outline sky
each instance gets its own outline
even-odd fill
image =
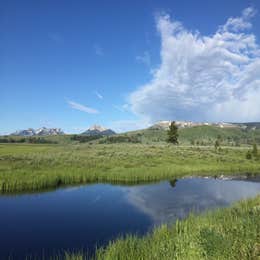
[[[67,133],[80,133],[93,124],[103,125],[119,132],[144,128],[160,120],[215,121],[237,122],[260,121],[260,0],[246,0],[192,1],[186,0],[134,1],[82,1],[50,0],[28,1],[2,0],[0,7],[0,134],[6,134],[21,129],[45,127],[60,127]]]

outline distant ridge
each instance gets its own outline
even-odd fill
[[[208,122],[203,122],[181,121],[175,121],[178,127],[178,128],[182,129],[195,127],[202,126],[210,126],[218,128],[227,129],[256,130],[260,130],[260,122],[246,122],[242,123],[232,122],[220,122],[216,123]],[[22,136],[26,137],[35,136],[43,136],[62,135],[66,134],[59,128],[50,128],[42,127],[37,129],[30,128],[22,130],[19,130],[15,132],[10,134],[10,136]],[[117,133],[111,129],[98,125],[93,125],[88,129],[80,135],[90,135],[88,136],[100,135],[105,136],[116,135]],[[155,130],[168,130],[171,122],[172,121],[166,120],[162,121],[158,121],[147,129]]]
[[[23,130],[19,130],[9,135],[20,136],[41,136],[58,135],[62,135],[65,133],[59,128],[49,128],[44,127],[36,129],[30,128]]]
[[[84,132],[83,131],[82,135],[90,135],[88,136],[99,135],[108,136],[116,134],[117,133],[112,130],[99,125],[94,125],[92,126]]]
[[[175,121],[176,125],[180,128],[186,128],[200,126],[213,126],[223,128],[234,128],[253,129],[260,129],[260,122],[237,123],[221,122],[216,123],[204,122],[181,121]],[[150,129],[159,130],[166,130],[168,129],[170,124],[171,124],[171,121],[159,121],[152,126],[148,128]]]
[[[254,129],[252,130],[256,129],[260,129],[260,122],[247,122],[243,123],[234,123],[234,124],[239,126],[243,128]]]

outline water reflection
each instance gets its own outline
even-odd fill
[[[169,182],[172,188],[173,186],[173,189],[176,185],[177,181],[177,179],[172,179],[174,180],[170,180]]]
[[[57,190],[52,192],[37,194],[30,194],[19,196],[0,196],[0,228],[1,232],[0,241],[0,259],[6,259],[10,255],[18,259],[24,259],[26,255],[41,255],[43,251],[46,258],[62,250],[81,249],[93,253],[96,246],[104,246],[110,240],[127,233],[144,234],[155,225],[185,217],[191,211],[197,212],[221,206],[226,206],[235,201],[243,198],[252,197],[260,192],[260,182],[251,182],[234,180],[228,181],[210,179],[195,178],[167,181],[158,183],[129,186],[102,184],[94,184]]]
[[[167,222],[176,220],[176,218],[183,218],[192,211],[197,212],[222,206],[226,206],[233,202],[244,198],[256,196],[260,191],[260,184],[256,182],[252,182],[233,180],[229,180],[225,181],[217,179],[194,178],[190,179],[183,179],[178,181],[174,180],[169,182],[164,182],[154,185],[135,187],[128,189],[127,198],[130,203],[152,218],[155,225],[163,222]]]

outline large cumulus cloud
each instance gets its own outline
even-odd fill
[[[215,33],[209,36],[204,36],[197,32],[188,31],[180,22],[171,20],[169,15],[160,15],[156,21],[158,31],[161,37],[161,63],[158,69],[153,73],[151,81],[140,87],[130,95],[129,102],[134,113],[144,116],[151,121],[167,119],[187,120],[230,121],[245,121],[260,120],[260,48],[256,41],[255,35],[249,31],[252,27],[251,19],[257,11],[250,7],[243,11],[240,17],[229,18],[225,24],[219,27]]]

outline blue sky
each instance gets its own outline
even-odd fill
[[[118,131],[123,131],[145,127],[158,120],[233,121],[260,121],[260,38],[260,2],[240,0],[218,1],[81,1],[16,1],[1,1],[0,14],[0,86],[1,90],[0,103],[0,134],[12,132],[18,129],[37,128],[42,126],[62,128],[66,133],[79,132],[95,123],[110,127]]]

